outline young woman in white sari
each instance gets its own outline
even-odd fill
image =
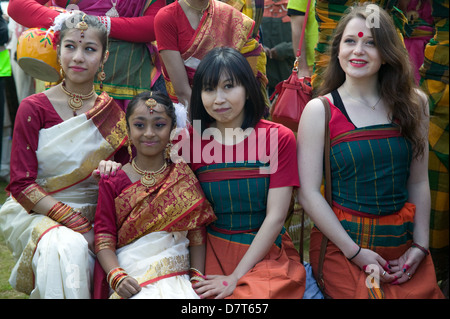
[[[118,105],[105,92],[98,95],[93,88],[94,78],[108,57],[106,28],[93,17],[78,12],[60,22],[58,56],[64,77],[61,83],[44,92],[33,95],[23,100],[18,110],[13,135],[10,175],[11,179],[7,189],[11,195],[0,208],[0,229],[17,262],[11,273],[10,283],[16,290],[29,294],[31,298],[90,298],[95,256],[93,252],[93,223],[98,195],[98,181],[93,173],[101,161],[113,158],[118,162],[122,146],[127,142],[125,115]]]

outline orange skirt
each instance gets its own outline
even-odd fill
[[[323,275],[325,287],[325,293],[334,299],[367,299],[371,296],[370,291],[366,284],[367,274],[363,271],[355,264],[348,260],[335,244],[329,240],[323,266]],[[399,285],[393,285],[389,283],[380,283],[380,291],[384,298],[389,299],[429,299],[444,298],[444,297],[437,283],[434,267],[431,256],[429,254],[421,263],[411,280]],[[317,278],[320,249],[323,235],[317,228],[312,228],[310,240],[310,261],[315,277]],[[391,247],[388,254],[379,253],[382,257],[389,260],[398,257],[405,252],[408,247],[401,246],[395,257]],[[334,207],[333,209],[337,215],[341,219],[344,214],[350,215],[339,208]],[[405,209],[405,214],[410,214],[409,209]],[[401,210],[398,214],[403,214]]]
[[[247,273],[239,279],[233,294],[227,297],[230,299],[302,299],[305,290],[306,280],[306,274],[304,266],[300,261],[299,255],[287,233],[282,236],[281,249],[274,244],[264,259],[259,262]],[[205,273],[208,275],[228,275],[232,273],[248,249],[249,245],[241,244],[225,240],[208,233],[206,247],[206,260]]]

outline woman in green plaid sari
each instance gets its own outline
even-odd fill
[[[320,249],[323,236],[329,238],[323,265],[323,277],[326,293],[333,298],[395,298],[443,298],[437,283],[432,260],[428,250],[430,206],[430,194],[428,178],[428,107],[426,97],[415,85],[408,54],[400,39],[390,16],[378,6],[372,5],[351,8],[338,24],[331,45],[330,63],[323,78],[321,93],[330,101],[331,119],[329,123],[331,143],[330,157],[333,208],[329,206],[320,191],[323,176],[324,130],[325,113],[322,101],[315,98],[307,104],[299,124],[298,137],[300,186],[299,201],[316,225],[311,234],[310,249],[310,262],[317,276]]]

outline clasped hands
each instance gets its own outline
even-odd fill
[[[354,263],[367,273],[379,278],[380,282],[389,283],[395,285],[404,283],[411,279],[415,273],[421,262],[424,259],[425,255],[421,250],[410,247],[403,255],[396,259],[390,260],[386,260],[375,252],[369,249],[361,249],[361,252],[351,261]],[[378,277],[374,267],[378,267]]]

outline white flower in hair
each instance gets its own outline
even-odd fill
[[[75,14],[72,12],[64,12],[55,17],[53,25],[47,30],[47,32],[46,37],[50,31],[57,32],[61,30],[64,23],[70,23],[74,24],[73,19],[72,20],[68,19]]]
[[[183,104],[179,103],[174,103],[175,112],[176,118],[176,126],[181,129],[185,128],[188,122],[187,115],[187,109]]]

